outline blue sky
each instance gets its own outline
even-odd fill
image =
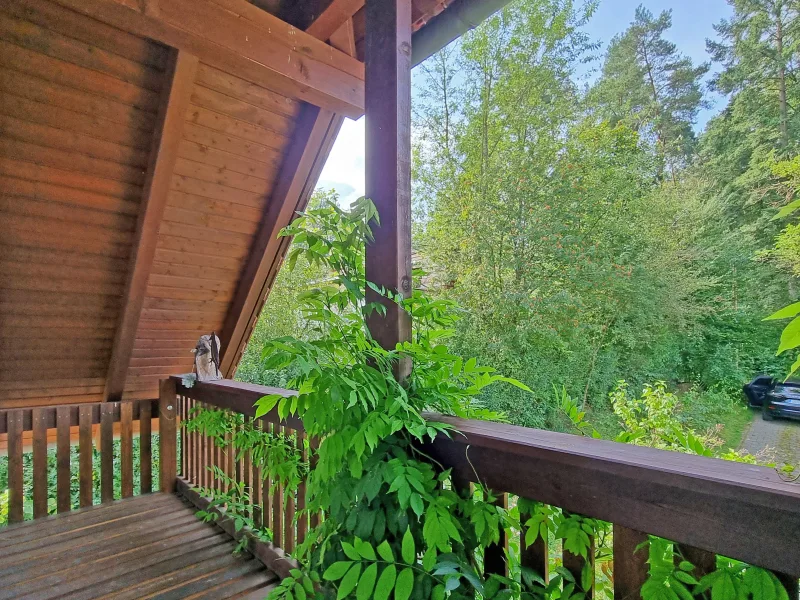
[[[636,8],[640,3],[656,14],[664,10],[672,9],[673,26],[666,36],[676,44],[681,52],[688,55],[697,63],[707,61],[708,57],[705,51],[705,40],[714,36],[713,24],[732,14],[726,0],[600,0],[600,6],[586,28],[592,39],[602,42],[605,47],[616,34],[624,31],[633,19]],[[344,206],[364,194],[364,118],[356,122],[346,119],[319,180],[319,187],[336,188],[340,194],[340,200]],[[700,131],[707,121],[724,106],[724,99],[717,97],[709,97],[714,106],[702,112],[696,126]]]

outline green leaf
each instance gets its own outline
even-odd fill
[[[422,499],[420,495],[416,492],[411,494],[410,499],[410,506],[417,516],[421,516],[424,511],[424,507]]]
[[[255,418],[257,419],[265,415],[271,411],[279,401],[283,399],[283,396],[277,394],[273,394],[262,397],[255,402],[256,409]]]
[[[437,553],[435,547],[430,547],[425,553],[422,560],[422,564],[424,569],[429,572],[433,569],[436,563]]]
[[[412,568],[405,568],[399,575],[397,578],[395,588],[395,600],[408,600],[410,597],[413,590],[414,578],[414,574]]]
[[[391,548],[388,541],[384,540],[378,547],[377,550],[378,554],[387,562],[394,562],[394,556]]]
[[[351,561],[341,561],[333,563],[330,567],[328,567],[323,575],[323,579],[330,581],[336,581],[342,578],[353,564]]]
[[[677,580],[683,583],[691,585],[698,585],[699,582],[691,575],[689,573],[682,571],[676,571],[672,574]]]
[[[372,595],[377,575],[378,564],[373,563],[365,570],[359,581],[356,592],[356,596],[357,600],[368,600]]]
[[[784,319],[797,316],[800,312],[800,302],[796,302],[785,307],[781,309],[769,316],[763,319],[764,321],[771,320],[777,320]]]
[[[711,589],[712,593],[712,600],[737,600],[737,589],[731,573],[724,571],[714,582]]]
[[[431,600],[444,600],[446,592],[445,587],[440,584],[435,586],[432,592]]]
[[[385,568],[378,579],[375,589],[374,600],[387,600],[395,586],[396,576],[396,568],[393,563]]]
[[[755,600],[777,600],[777,592],[775,584],[772,578],[768,572],[762,569],[755,567],[748,567],[743,574],[743,582]]]
[[[361,556],[359,552],[354,548],[354,546],[347,542],[342,541],[341,545],[343,550],[346,556],[352,560],[357,561],[361,560]]]
[[[356,538],[355,542],[359,555],[364,559],[373,561],[377,559],[374,549],[370,543]],[[371,530],[371,526],[369,529]]]
[[[777,352],[778,355],[787,350],[797,347],[800,343],[800,317],[795,317],[784,329],[781,334],[780,343]]]
[[[337,595],[337,600],[341,600],[350,594],[356,587],[358,583],[362,568],[360,563],[356,563],[347,573],[341,581]]]
[[[411,533],[410,528],[407,528],[402,540],[401,554],[403,561],[407,564],[414,564],[416,552],[413,536]]]

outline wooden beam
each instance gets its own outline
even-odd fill
[[[279,176],[269,200],[266,213],[257,233],[224,323],[220,338],[222,348],[221,369],[224,377],[231,378],[277,273],[289,243],[289,239],[277,237],[281,229],[289,224],[297,212],[305,208],[344,118],[311,105],[304,105],[298,121],[288,151],[283,160]]]
[[[319,39],[324,40],[331,38],[336,31],[356,14],[365,4],[365,0],[333,0],[331,3],[322,13],[306,30],[307,33]]]
[[[363,114],[364,64],[355,59],[244,0],[171,0],[158,3],[151,1],[142,9],[124,5],[114,0],[54,0],[59,4],[134,34],[149,38],[196,55],[205,63],[288,96],[355,118]]]
[[[365,94],[366,116],[366,194],[376,205],[380,218],[380,226],[374,226],[375,240],[366,248],[366,274],[367,280],[406,296],[411,293],[411,196],[410,192],[411,152],[411,97],[410,86],[411,54],[411,0],[368,0],[366,4],[366,85]],[[367,288],[367,302],[383,302],[387,308],[386,317],[373,311],[368,323],[372,335],[384,348],[393,349],[398,342],[410,339],[411,325],[409,315],[394,304]],[[410,365],[400,365],[398,373],[401,377],[409,371]]]
[[[291,144],[283,159],[278,178],[267,206],[267,211],[256,235],[234,297],[226,316],[220,338],[222,348],[221,369],[224,377],[232,378],[291,241],[277,236],[280,230],[291,222],[297,211],[305,209],[343,121],[343,116],[309,105],[304,105],[291,139]],[[331,40],[332,45],[352,55],[356,52],[351,19],[338,29]]]
[[[115,334],[106,382],[104,396],[107,401],[117,401],[121,399],[145,296],[147,283],[154,258],[159,228],[167,201],[167,197],[191,95],[195,76],[199,63],[198,58],[182,51],[173,51],[159,114],[159,123],[153,140],[133,247],[120,317]]]

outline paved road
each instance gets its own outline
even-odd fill
[[[766,454],[767,459],[774,460],[778,463],[788,463],[800,467],[800,421],[792,421],[780,419],[769,421],[764,421],[759,413],[755,415],[754,419],[742,442],[741,448],[753,454]]]

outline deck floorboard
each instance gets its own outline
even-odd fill
[[[176,495],[149,494],[118,501],[112,504],[80,510],[0,529],[0,600],[20,599],[31,600],[80,600],[157,598],[162,600],[201,599],[265,598],[277,582],[277,576],[249,554],[233,555],[235,542],[218,527],[200,522],[194,515],[195,507]]]

